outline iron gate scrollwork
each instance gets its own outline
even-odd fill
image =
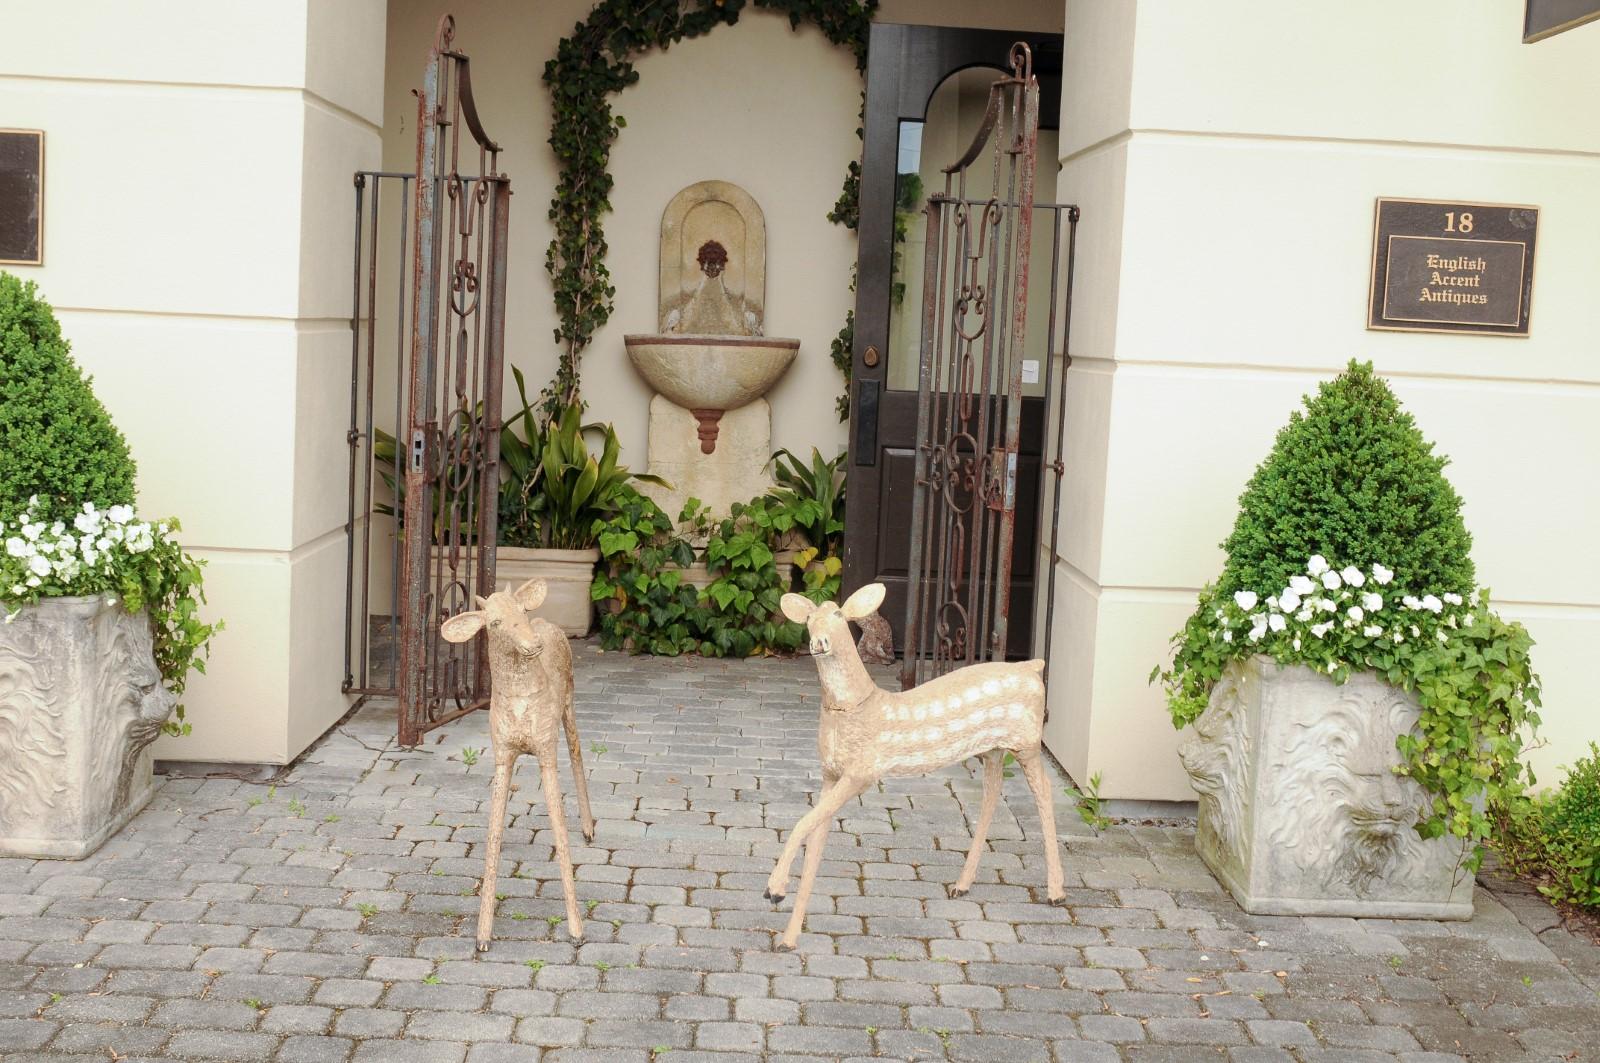
[[[439,24],[418,95],[416,170],[411,174],[364,170],[356,174],[356,233],[347,537],[346,690],[354,694],[397,696],[399,740],[414,745],[424,732],[487,703],[490,677],[478,642],[448,644],[437,636],[440,623],[494,588],[510,182],[498,165],[499,146],[485,134],[473,99],[468,56],[453,48],[454,19],[446,14]],[[383,382],[393,385],[393,410],[378,409],[374,396]],[[393,362],[379,358],[380,332],[395,330],[382,346],[395,354]],[[391,269],[396,279],[380,288],[380,275]],[[381,500],[374,479],[383,484],[393,501]],[[392,415],[393,432],[375,422]]]
[[[927,199],[922,324],[902,686],[908,688],[951,669],[982,660],[1005,658],[1010,610],[1029,287],[1035,211],[1054,220],[1043,395],[1057,402],[1054,460],[1040,466],[1056,476],[1053,506],[1043,511],[1053,521],[1059,506],[1065,405],[1050,350],[1055,334],[1063,217],[1068,227],[1066,306],[1070,308],[1077,207],[1035,202],[1040,92],[1027,44],[1019,42],[1009,52],[1010,73],[992,83],[983,119],[965,152],[944,170],[945,188]],[[1056,533],[1052,526],[1048,602],[1054,599]],[[1044,653],[1048,660],[1049,624],[1046,620]]]

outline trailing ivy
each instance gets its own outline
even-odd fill
[[[552,129],[549,141],[561,169],[549,214],[556,233],[547,251],[546,267],[551,276],[559,324],[553,333],[560,349],[557,373],[541,397],[541,408],[549,420],[579,397],[581,355],[597,330],[611,317],[615,292],[605,261],[608,250],[603,223],[614,181],[608,170],[611,146],[626,122],[612,111],[611,96],[639,80],[632,60],[642,52],[706,34],[719,25],[734,25],[747,4],[786,15],[792,27],[811,22],[833,43],[850,48],[859,70],[865,71],[868,29],[879,0],[603,0],[558,45],[555,57],[546,63],[543,76],[552,96]],[[858,218],[860,164],[853,161],[829,220],[855,230]]]

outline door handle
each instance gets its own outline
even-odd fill
[[[875,368],[879,363],[880,358],[878,350],[875,346],[869,344],[866,348],[863,354],[862,359],[864,365],[869,368]]]
[[[855,433],[854,444],[854,464],[858,466],[875,466],[876,460],[879,408],[879,384],[877,380],[857,379],[852,408]]]

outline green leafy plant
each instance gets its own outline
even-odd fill
[[[74,360],[50,305],[40,298],[35,284],[0,271],[0,455],[0,522],[17,522],[36,495],[43,506],[33,519],[71,522],[84,502],[104,510],[114,505],[131,506],[134,500],[136,467],[126,443]]]
[[[1600,909],[1600,744],[1590,742],[1588,755],[1572,764],[1560,789],[1548,794],[1508,804],[1497,810],[1496,846],[1508,869],[1533,878],[1541,893],[1553,901],[1591,909]]]
[[[1212,688],[1230,662],[1263,653],[1281,665],[1306,664],[1341,684],[1355,671],[1369,671],[1418,698],[1422,716],[1412,732],[1398,737],[1399,773],[1414,778],[1430,796],[1415,827],[1424,839],[1450,835],[1462,841],[1464,870],[1476,871],[1497,810],[1516,804],[1533,778],[1520,761],[1523,744],[1539,724],[1540,686],[1529,657],[1532,641],[1525,629],[1492,613],[1487,590],[1474,591],[1469,537],[1460,517],[1461,500],[1443,476],[1446,459],[1435,454],[1373,367],[1352,362],[1344,375],[1324,384],[1291,419],[1244,491],[1222,578],[1202,590],[1196,610],[1173,640],[1173,663],[1150,674],[1164,686],[1175,726],[1185,726],[1205,711]]]
[[[579,400],[580,357],[597,329],[610,318],[615,291],[604,261],[608,250],[603,223],[613,183],[608,167],[611,147],[627,121],[613,112],[610,97],[639,80],[632,59],[642,52],[706,34],[717,26],[736,23],[747,0],[721,0],[713,4],[601,0],[558,46],[554,57],[546,63],[542,78],[550,90],[552,114],[550,144],[561,170],[548,214],[555,232],[546,255],[546,267],[552,279],[558,322],[554,335],[561,348],[557,373],[540,398],[546,419],[556,419],[564,408]],[[859,70],[865,70],[868,29],[878,0],[752,0],[755,7],[785,14],[793,27],[810,21],[832,42],[852,49]],[[858,217],[860,163],[852,162],[830,220],[855,230]]]
[[[654,501],[634,491],[627,494],[611,517],[596,524],[596,539],[603,558],[591,586],[591,598],[599,605],[601,642],[606,649],[625,649],[635,653],[674,656],[696,649],[697,640],[691,627],[699,596],[693,586],[683,582],[681,570],[694,562],[694,552],[688,541],[676,533],[676,525]]]
[[[814,446],[808,464],[786,449],[778,449],[770,459],[774,480],[780,490],[772,493],[781,496],[786,493],[793,500],[797,526],[821,557],[841,554],[846,498],[845,452],[840,452],[832,461],[824,459]],[[809,502],[813,508],[801,512],[800,505]]]
[[[145,610],[151,625],[153,658],[167,688],[179,701],[162,730],[171,735],[189,734],[182,697],[191,671],[204,673],[211,639],[224,625],[201,620],[203,563],[187,554],[178,543],[179,522],[143,520],[133,512],[135,468],[124,441],[73,360],[50,306],[37,296],[36,286],[0,271],[0,455],[0,612],[7,618],[47,597],[102,596],[119,601],[130,614]]]
[[[1070,785],[1064,788],[1064,793],[1074,801],[1076,809],[1082,821],[1098,835],[1111,825],[1111,819],[1103,813],[1104,804],[1099,792],[1102,780],[1102,773],[1096,772],[1090,776],[1087,785],[1081,788]]]

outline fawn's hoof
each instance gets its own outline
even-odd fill
[[[1057,907],[1065,907],[1067,903],[1067,899],[1064,895],[1061,897],[1048,899],[1048,903],[1052,906]]]
[[[786,893],[774,893],[769,889],[764,891],[763,897],[771,902],[775,905],[781,904],[786,898]]]
[[[958,899],[963,897],[969,892],[969,888],[964,888],[953,886],[949,889],[948,894],[951,899]]]
[[[481,953],[489,950],[491,942],[487,939],[481,939],[476,942],[476,951]]]
[[[775,946],[775,950],[779,952],[794,952],[796,947],[794,943],[780,939]]]
[[[583,831],[583,836],[586,842],[591,843],[594,841],[595,831],[592,827],[590,829]]]

